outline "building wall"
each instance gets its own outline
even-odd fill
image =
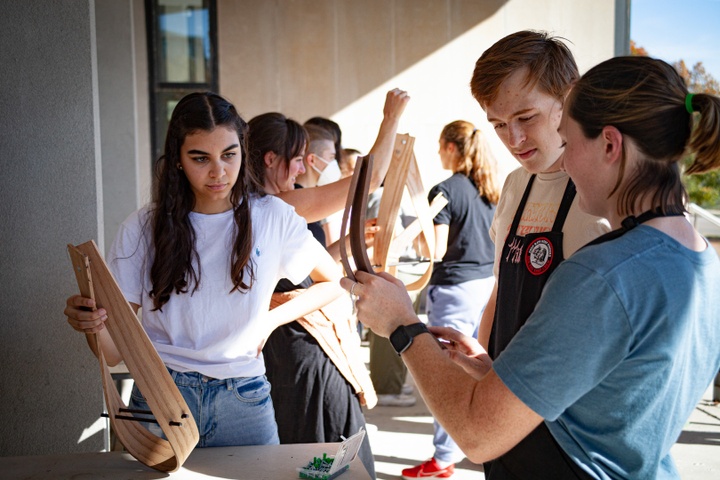
[[[301,122],[315,115],[331,117],[343,128],[343,145],[367,152],[372,144],[382,117],[382,108],[386,91],[396,87],[407,90],[412,98],[400,126],[400,132],[416,136],[415,150],[427,188],[449,174],[441,170],[437,153],[437,140],[442,127],[453,120],[464,119],[473,122],[485,132],[499,160],[502,177],[517,166],[493,133],[481,109],[470,95],[469,84],[475,62],[485,49],[503,36],[522,29],[545,30],[568,39],[582,72],[616,53],[616,14],[622,19],[628,2],[623,0],[583,1],[561,0],[294,0],[218,0],[220,92],[232,101],[246,118],[268,111],[279,111]]]
[[[112,240],[120,220],[149,199],[150,159],[144,0],[26,0],[22,2],[4,1],[0,25],[0,170],[0,246],[0,286],[4,295],[0,307],[0,373],[5,382],[0,391],[0,456],[102,450],[105,421],[98,416],[103,407],[98,367],[82,336],[68,327],[63,311],[66,298],[77,291],[65,245],[94,239],[101,248]],[[582,70],[627,48],[615,26],[628,0],[485,0],[218,0],[220,92],[232,100],[246,118],[275,109],[303,121],[314,114],[332,117],[342,125],[345,145],[368,151],[376,135],[386,90],[403,87],[412,96],[399,130],[416,136],[416,151],[427,188],[440,180],[436,140],[443,125],[458,118],[469,119],[485,130],[506,172],[515,166],[484,121],[484,115],[469,94],[468,84],[476,59],[489,45],[506,34],[525,28],[544,29],[570,39]]]

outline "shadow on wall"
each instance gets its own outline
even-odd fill
[[[506,4],[507,0],[459,1],[382,0],[309,2],[258,2],[219,0],[218,5],[218,35],[220,66],[220,83],[222,93],[243,106],[243,114],[250,117],[268,110],[277,110],[296,116],[303,111],[302,105],[314,105],[313,115],[332,115],[491,17]]]

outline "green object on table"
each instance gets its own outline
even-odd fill
[[[358,432],[347,439],[344,439],[335,456],[328,456],[327,453],[323,453],[322,457],[314,457],[305,467],[297,468],[300,479],[323,480],[332,480],[349,469],[351,461],[355,458],[366,433],[362,427]],[[337,458],[337,463],[334,462]]]
[[[331,474],[330,472],[334,458],[324,453],[322,458],[318,457],[314,457],[305,467],[298,469],[299,474],[299,478],[303,479],[320,480],[332,480],[349,469],[349,465],[346,465],[339,470]]]

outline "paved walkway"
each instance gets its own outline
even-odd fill
[[[427,408],[418,394],[418,403],[412,407],[377,407],[366,412],[369,436],[376,461],[377,478],[382,480],[399,479],[402,469],[417,464],[430,458],[433,453],[432,437],[433,431],[432,419]],[[672,451],[682,479],[687,480],[704,480],[720,478],[720,406],[712,402],[712,390],[708,389],[703,399],[696,408]],[[465,460],[456,466],[456,472],[452,480],[483,479],[482,467]]]

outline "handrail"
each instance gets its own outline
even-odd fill
[[[688,212],[696,217],[700,217],[706,220],[716,226],[720,228],[720,218],[717,216],[693,203],[688,204]]]

